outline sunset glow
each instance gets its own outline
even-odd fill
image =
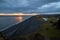
[[[37,14],[32,13],[34,14],[30,14],[18,13],[12,13],[10,14],[0,13],[0,16],[31,16],[40,15],[36,13]]]
[[[23,17],[22,16],[18,16],[20,17],[17,17],[18,22],[22,22],[23,21]]]

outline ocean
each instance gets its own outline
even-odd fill
[[[0,31],[3,29],[11,27],[11,26],[21,22],[19,21],[18,17],[0,17]],[[29,18],[29,15],[28,17],[24,16],[23,19],[23,21]]]

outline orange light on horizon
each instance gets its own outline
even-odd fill
[[[18,16],[20,17],[17,17],[18,22],[22,22],[23,20],[23,16]]]

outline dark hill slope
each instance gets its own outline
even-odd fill
[[[43,21],[40,16],[34,16],[22,22],[12,26],[11,27],[7,29],[2,31],[3,36],[6,38],[8,38],[20,35],[21,36],[26,35],[30,33],[34,32],[38,29],[42,27],[41,26],[43,22],[41,21]],[[40,21],[40,19],[41,19],[41,20]]]

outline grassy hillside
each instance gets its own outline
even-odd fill
[[[56,29],[56,26],[53,24],[57,22],[57,19],[54,17],[49,17],[47,21],[44,21],[40,16],[36,16],[38,21],[39,19],[42,23],[42,24],[41,28],[38,28],[35,32],[27,34],[27,35],[22,36],[18,35],[20,36],[15,36],[15,37],[8,39],[11,40],[60,40],[60,30]],[[1,36],[0,38],[1,40]],[[3,40],[3,39],[2,38],[2,40]]]

